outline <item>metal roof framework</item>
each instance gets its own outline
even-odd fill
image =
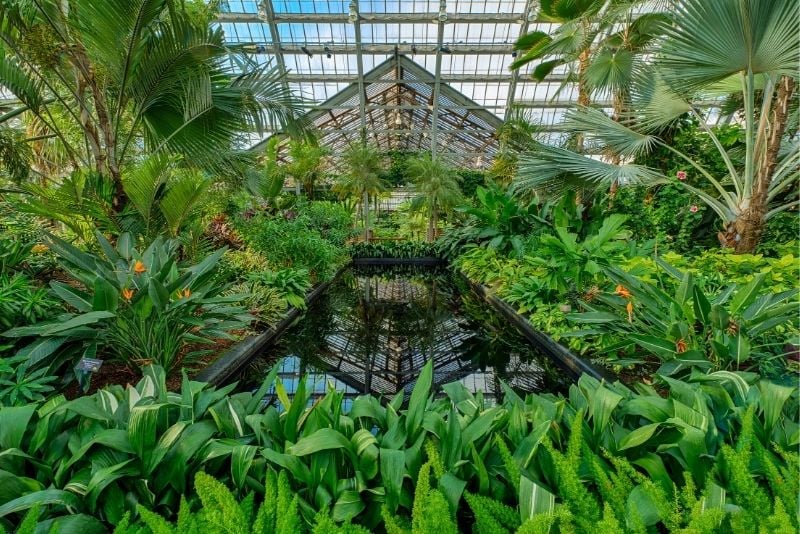
[[[322,129],[324,143],[336,149],[354,142],[353,130],[365,130],[382,150],[405,149],[464,154],[457,163],[477,167],[488,165],[497,147],[484,135],[510,116],[514,109],[524,109],[528,119],[540,125],[542,142],[556,144],[565,138],[559,127],[567,110],[577,102],[577,86],[568,79],[568,66],[558,66],[544,82],[536,82],[530,78],[530,66],[513,73],[508,68],[514,58],[513,44],[520,35],[536,30],[551,33],[556,25],[537,20],[538,0],[224,0],[217,21],[231,43],[244,44],[257,63],[274,62],[288,71],[285,86],[306,97],[315,124]],[[594,99],[598,105],[610,113],[611,103]]]
[[[551,23],[533,23],[535,0],[229,0],[223,3],[217,20],[231,43],[244,44],[258,63],[273,62],[287,70],[286,85],[309,100],[310,116],[323,135],[323,143],[335,150],[359,140],[359,129],[367,129],[369,138],[382,150],[425,150],[443,154],[454,163],[471,167],[487,167],[498,147],[492,135],[511,105],[530,109],[532,119],[545,125],[557,124],[573,100],[574,87],[565,83],[565,68],[546,83],[534,84],[525,73],[511,73],[508,67],[513,58],[513,43],[521,33],[533,29],[552,30]],[[552,136],[556,142],[561,136],[554,126]]]

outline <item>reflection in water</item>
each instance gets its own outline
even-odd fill
[[[379,269],[351,268],[311,307],[299,323],[286,332],[278,343],[252,364],[243,379],[249,387],[258,383],[279,358],[283,358],[280,374],[289,393],[293,392],[301,376],[307,375],[317,395],[323,395],[329,384],[350,397],[365,393],[389,396],[401,391],[410,392],[420,371],[427,361],[433,360],[435,386],[460,380],[471,392],[483,391],[485,397],[494,398],[501,394],[500,378],[520,392],[543,391],[563,391],[570,380],[545,357],[538,354],[515,330],[444,270],[428,268],[388,268]]]

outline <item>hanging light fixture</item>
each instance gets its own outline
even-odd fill
[[[351,0],[349,7],[348,21],[352,24],[356,23],[358,19],[358,12],[356,2],[355,0]]]
[[[530,9],[527,15],[527,22],[531,23],[535,22],[538,15],[538,2],[532,2],[531,8]]]
[[[438,21],[442,23],[446,22],[448,18],[446,7],[446,0],[441,0],[440,5],[438,17]]]

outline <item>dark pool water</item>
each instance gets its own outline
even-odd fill
[[[256,387],[276,363],[280,362],[279,374],[289,393],[294,391],[301,377],[306,376],[316,395],[323,395],[330,384],[350,397],[370,393],[389,397],[400,391],[410,392],[423,366],[431,359],[434,363],[434,386],[460,381],[472,392],[482,391],[487,400],[501,396],[501,379],[519,392],[563,392],[572,380],[546,357],[541,355],[487,304],[471,292],[462,280],[443,268],[396,266],[391,267],[353,267],[344,272],[309,309],[302,319],[283,334],[279,341],[251,363],[240,379],[244,387]]]

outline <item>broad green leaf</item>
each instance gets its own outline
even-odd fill
[[[31,419],[37,407],[34,403],[29,405],[17,407],[0,407],[0,450],[5,449],[18,449],[22,443],[24,435]]]
[[[287,448],[286,453],[298,456],[305,456],[320,451],[327,450],[342,449],[352,455],[352,446],[350,441],[343,434],[336,430],[331,428],[321,428],[312,434],[302,438],[295,444]]]
[[[432,365],[432,361],[429,360],[423,368],[415,384],[411,395],[406,413],[406,434],[413,440],[419,434],[432,383],[433,372]]]
[[[642,348],[653,353],[662,358],[671,359],[677,355],[675,343],[665,339],[647,335],[637,334],[630,334],[629,338]]]
[[[6,503],[0,506],[0,517],[27,510],[36,505],[42,506],[51,504],[69,507],[73,509],[81,509],[81,501],[77,495],[63,490],[55,489],[47,489],[30,493]]]
[[[758,273],[750,283],[738,290],[728,306],[730,313],[735,314],[750,305],[757,297],[765,279],[765,273]]]
[[[661,423],[651,423],[653,424],[648,424],[635,429],[630,432],[621,439],[619,443],[619,451],[631,448],[636,447],[643,444],[650,439],[661,425]]]
[[[241,490],[244,486],[246,478],[259,447],[251,445],[237,445],[233,450],[231,457],[231,475],[235,486]]]
[[[520,481],[519,500],[519,504],[520,516],[523,523],[527,520],[538,514],[547,514],[552,513],[555,509],[555,496],[537,483],[531,480],[527,476],[522,476]]]
[[[405,456],[402,451],[390,449],[380,449],[380,472],[386,493],[386,505],[393,514],[399,506],[403,480],[406,473],[405,464]]]
[[[96,323],[106,319],[114,317],[114,313],[107,311],[93,311],[77,316],[62,323],[55,324],[47,328],[41,335],[50,336],[58,333],[65,332],[78,327]]]

